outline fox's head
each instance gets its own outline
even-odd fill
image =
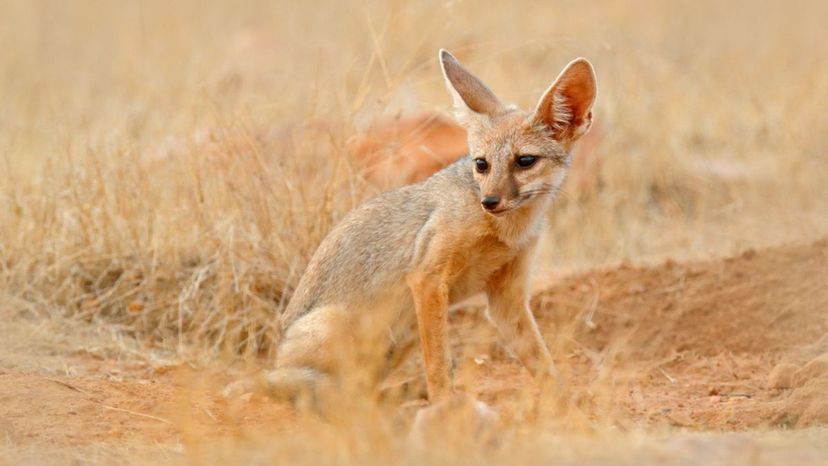
[[[473,162],[474,175],[480,190],[481,204],[484,210],[493,215],[500,215],[539,200],[552,198],[562,183],[570,164],[572,144],[587,132],[592,122],[592,108],[596,93],[596,78],[591,64],[585,58],[579,58],[568,64],[540,99],[535,109],[529,112],[502,103],[487,86],[467,70],[447,50],[441,50],[439,55],[443,73],[450,91],[454,97],[456,115],[468,132],[469,154]]]

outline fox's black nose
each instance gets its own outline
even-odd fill
[[[486,196],[480,201],[483,207],[488,210],[494,210],[499,204],[501,200],[499,196]]]

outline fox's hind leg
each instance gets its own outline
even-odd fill
[[[344,309],[338,306],[324,306],[309,311],[290,325],[287,329],[278,348],[276,368],[229,385],[224,389],[223,394],[230,397],[253,391],[260,391],[275,399],[296,402],[307,400],[314,403],[320,395],[320,391],[331,384],[333,376],[340,373],[345,351],[352,346],[352,335],[347,335]]]

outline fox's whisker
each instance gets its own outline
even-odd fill
[[[558,189],[553,187],[551,188],[539,189],[522,192],[519,197],[523,199],[526,199],[540,195],[549,194],[555,193]]]

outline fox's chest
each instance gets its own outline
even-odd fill
[[[517,252],[513,249],[498,241],[490,240],[484,240],[477,244],[463,255],[461,266],[456,277],[450,287],[450,302],[457,302],[480,292],[484,291],[487,283],[501,268],[515,259]]]

